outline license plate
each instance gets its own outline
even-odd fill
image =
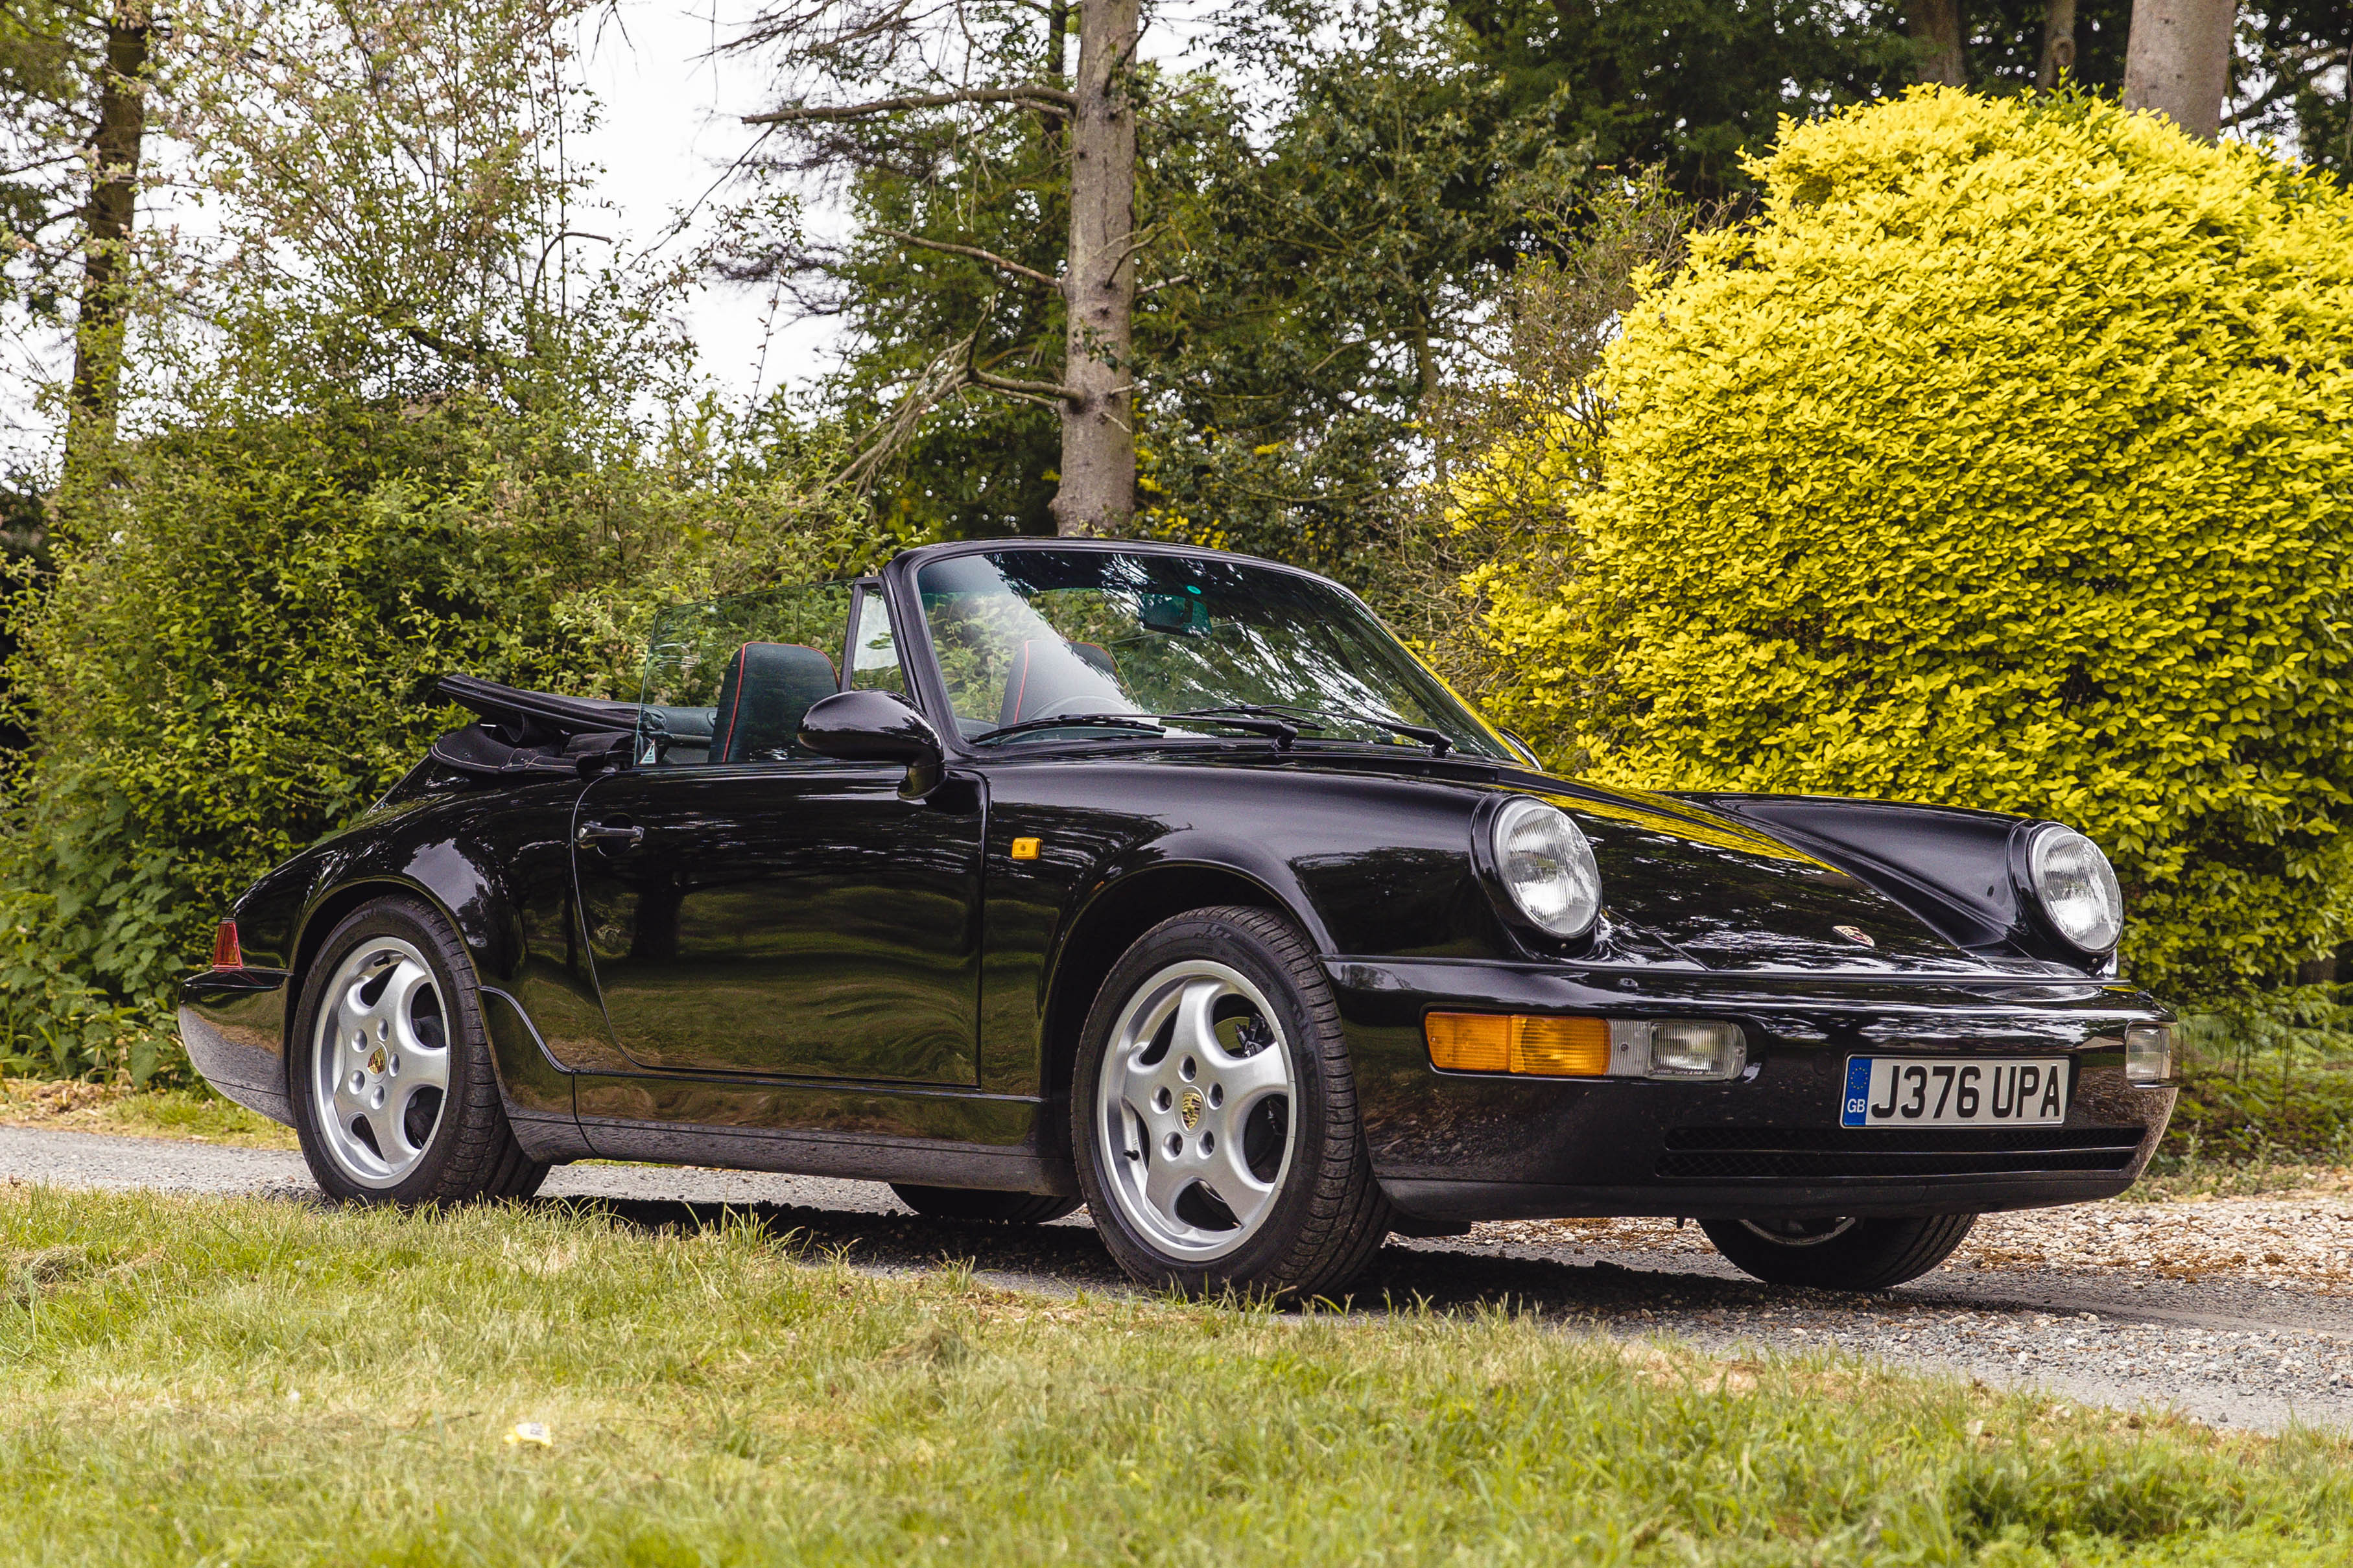
[[[1845,1127],[2032,1125],[2060,1123],[2065,1117],[2067,1058],[1966,1059],[1876,1057],[1849,1058],[1841,1121]]]

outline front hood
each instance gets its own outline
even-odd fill
[[[1551,801],[1575,817],[1592,843],[1602,877],[1606,914],[1588,956],[1688,963],[1720,971],[1975,974],[2082,974],[2022,954],[2012,957],[1966,949],[1933,926],[1912,906],[1854,874],[1878,870],[1860,862],[1852,870],[1826,857],[1817,837],[1801,849],[1758,825],[1688,799],[1637,791],[1607,789],[1523,768],[1473,759],[1360,755],[1314,759],[1319,769],[1472,786],[1484,793],[1526,795]]]
[[[1761,830],[1669,797],[1556,785],[1546,794],[1576,818],[1591,841],[1601,873],[1608,919],[1635,933],[1645,933],[1707,969],[1731,971],[1791,970],[1824,972],[1983,973],[1991,966],[1935,931],[1910,910],[1838,867],[1781,842]]]

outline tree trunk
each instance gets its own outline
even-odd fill
[[[2073,73],[2076,58],[2075,26],[2076,0],[2048,0],[2044,42],[2037,74],[2037,88],[2045,91],[2052,90]]]
[[[87,232],[84,275],[76,323],[76,357],[69,413],[68,464],[75,468],[88,451],[111,440],[117,404],[126,311],[125,281],[144,130],[144,79],[150,44],[150,16],[142,0],[117,0],[108,24],[106,53],[100,83],[99,114],[91,148],[91,193],[84,214]]]
[[[2134,0],[2128,37],[2123,98],[2126,108],[2163,112],[2188,134],[2211,142],[2219,132],[2222,104],[2231,84],[2235,0]]]
[[[1082,0],[1075,105],[1070,130],[1070,237],[1063,287],[1068,316],[1060,488],[1050,506],[1060,535],[1123,531],[1133,515],[1135,472],[1131,394],[1135,127],[1126,86],[1138,37],[1139,0]]]
[[[1906,6],[1907,31],[1921,47],[1920,80],[1959,87],[1966,84],[1960,0],[1910,0]]]

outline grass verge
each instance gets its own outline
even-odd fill
[[[238,1106],[206,1088],[140,1090],[85,1081],[0,1078],[0,1125],[15,1125],[198,1142],[248,1148],[294,1149],[299,1145],[292,1130]]]
[[[880,1279],[806,1257],[747,1224],[654,1236],[557,1205],[416,1215],[23,1187],[0,1190],[1,1540],[52,1563],[480,1562],[650,1565],[886,1560],[923,1563],[1560,1562],[1582,1563],[2310,1563],[2343,1562],[2353,1537],[2353,1447],[2309,1434],[2265,1440],[2053,1405],[1827,1359],[1717,1359],[1670,1345],[1618,1346],[1510,1313],[1306,1315],[1139,1300],[1048,1300],[992,1290],[953,1266],[920,1279]],[[505,1440],[525,1420],[546,1425],[549,1446]]]

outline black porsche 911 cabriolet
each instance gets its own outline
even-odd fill
[[[1136,1278],[1193,1290],[1324,1293],[1345,1285],[1388,1234],[1442,1235],[1485,1218],[1641,1215],[1694,1216],[1728,1259],[1764,1280],[1868,1290],[1935,1268],[1984,1211],[2093,1200],[2124,1190],[2146,1164],[2172,1109],[2170,1014],[2116,976],[2123,899],[2101,850],[2063,824],[1870,800],[1606,791],[1556,775],[1461,703],[1344,589],[1306,573],[1209,551],[1127,543],[1016,541],[913,549],[876,575],[681,607],[657,624],[639,703],[586,700],[449,677],[440,690],[482,717],[447,736],[364,816],[268,874],[220,922],[213,966],[185,984],[182,1029],[200,1069],[230,1098],[294,1126],[319,1184],[337,1199],[402,1204],[530,1194],[553,1163],[599,1156],[885,1180],[923,1215],[1035,1224],[1086,1205],[1108,1248]]]

